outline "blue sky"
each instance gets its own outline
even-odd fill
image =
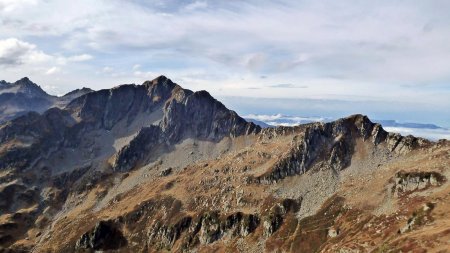
[[[315,1],[284,0],[268,1],[261,0],[237,1],[186,1],[174,0],[160,1],[84,0],[72,1],[50,0],[0,0],[0,78],[11,82],[26,75],[53,94],[62,94],[73,89],[86,86],[96,89],[107,88],[124,83],[139,83],[163,74],[185,87],[195,90],[206,90],[240,113],[282,113],[307,116],[339,117],[355,112],[366,114],[373,118],[430,123],[450,127],[450,0]]]

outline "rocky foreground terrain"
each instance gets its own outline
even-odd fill
[[[28,112],[0,125],[0,252],[89,252],[100,251],[123,252],[450,252],[450,142],[445,140],[437,142],[386,132],[381,125],[372,123],[365,115],[355,115],[328,123],[314,123],[292,127],[262,128],[246,121],[204,91],[194,92],[183,88],[162,76],[139,85],[122,85],[109,90],[89,91],[64,104],[41,112]]]

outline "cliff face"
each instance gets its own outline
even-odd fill
[[[428,239],[439,235],[444,238],[436,247],[446,247],[445,227],[450,221],[443,213],[450,209],[447,200],[450,144],[444,141],[437,143],[418,138],[389,133],[363,115],[355,115],[328,123],[315,123],[291,127],[261,128],[244,120],[205,91],[194,92],[183,88],[162,76],[141,85],[127,84],[108,90],[77,92],[66,107],[49,109],[42,113],[30,112],[0,125],[0,250],[47,252],[84,252],[99,251],[132,252],[196,251],[285,252],[333,252],[337,249],[368,251],[384,250],[376,245],[404,251],[411,249],[409,231],[415,231],[415,242],[430,246]],[[435,227],[437,220],[444,225]]]
[[[354,115],[329,123],[315,123],[302,126],[301,133],[293,140],[289,152],[273,166],[271,170],[260,176],[255,179],[257,182],[266,183],[273,183],[288,176],[292,176],[298,174],[302,174],[315,167],[322,168],[328,168],[335,171],[339,171],[349,166],[351,162],[352,157],[355,152],[357,141],[367,142],[376,149],[380,149],[388,153],[401,154],[407,153],[417,148],[426,146],[431,143],[425,139],[410,136],[404,137],[398,134],[388,133],[378,124],[372,123],[366,116],[360,115]],[[263,130],[262,138],[271,138],[283,132],[284,128],[269,128]]]
[[[9,151],[0,153],[0,167],[4,168],[11,167],[10,163],[20,161],[22,166],[15,165],[20,169],[24,169],[41,156],[55,148],[59,149],[68,148],[79,148],[84,137],[93,132],[101,132],[105,133],[114,131],[113,138],[138,133],[133,141],[126,145],[118,153],[118,157],[114,166],[121,166],[122,160],[134,160],[138,157],[144,157],[145,154],[136,154],[130,159],[126,156],[135,153],[143,152],[154,145],[161,144],[172,145],[186,138],[202,139],[212,141],[218,141],[226,137],[235,137],[241,135],[258,133],[261,129],[252,123],[248,123],[234,112],[228,110],[224,105],[217,101],[204,91],[194,93],[188,90],[183,89],[165,77],[161,76],[152,81],[146,82],[142,85],[122,85],[112,89],[89,93],[73,100],[63,109],[52,109],[41,115],[32,112],[10,122],[5,123],[0,129],[0,140],[2,144],[9,142],[18,142],[23,145],[16,145]],[[146,115],[158,114],[155,119],[146,119]],[[129,168],[134,166],[133,162],[125,162]],[[134,145],[139,142],[139,151]]]

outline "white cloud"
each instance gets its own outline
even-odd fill
[[[280,114],[269,115],[257,114],[249,114],[242,117],[249,119],[255,119],[253,120],[261,121],[269,125],[276,126],[280,125],[285,126],[292,126],[313,122],[326,122],[331,120],[331,118],[323,117],[308,117],[292,116]]]
[[[0,0],[0,11],[9,12],[11,12],[25,6],[35,5],[37,2],[37,0]]]
[[[25,64],[35,64],[44,62],[50,60],[51,56],[46,54],[40,50],[36,49],[36,45],[13,38],[9,38],[4,40],[0,40],[0,65],[7,67],[15,66]]]
[[[86,54],[75,55],[70,57],[58,56],[48,54],[41,50],[34,44],[14,38],[7,38],[9,39],[0,40],[0,65],[8,67],[14,67],[20,65],[44,65],[47,63],[54,63],[60,65],[64,65],[68,63],[75,62],[73,63],[87,61],[92,59],[93,56]]]

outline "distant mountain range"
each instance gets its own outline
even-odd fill
[[[444,128],[433,124],[415,123],[410,123],[408,122],[404,123],[398,122],[394,120],[373,120],[376,122],[381,124],[386,127],[399,127],[408,128],[427,129],[446,129]]]
[[[48,95],[41,87],[34,83],[26,77],[12,83],[7,82],[3,80],[0,83],[0,123],[9,120],[13,119],[28,112],[33,111],[41,113],[52,107],[62,108],[75,98],[90,92],[94,90],[87,88],[78,89],[60,97]]]

